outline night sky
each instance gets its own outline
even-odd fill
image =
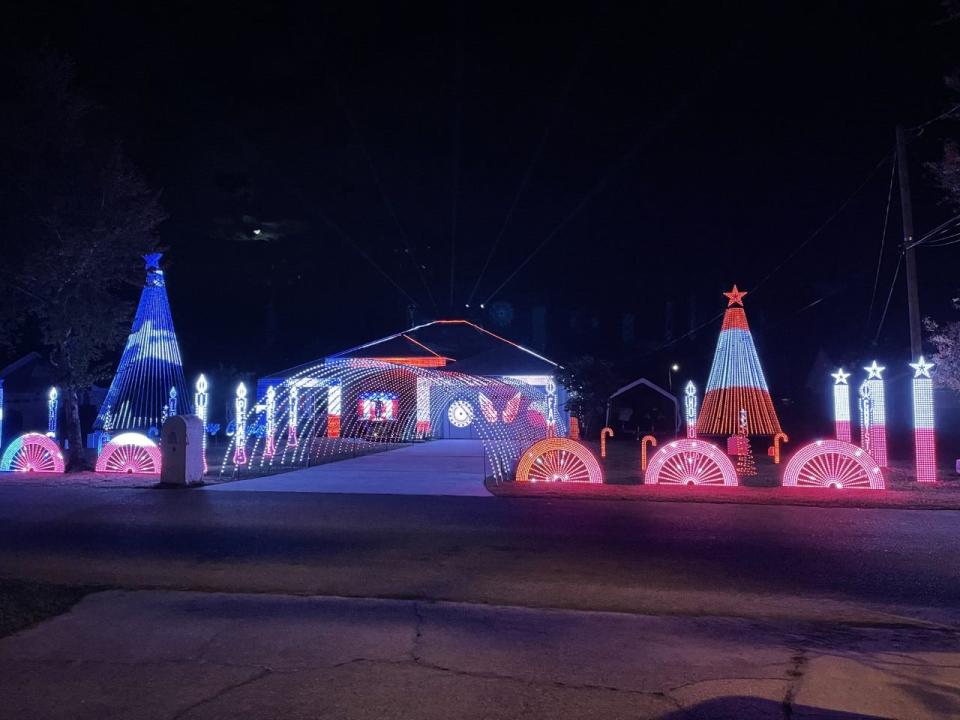
[[[895,189],[874,314],[868,315],[886,205],[895,125],[918,126],[956,102],[942,80],[957,62],[957,24],[944,24],[939,2],[635,4],[631,7],[467,3],[306,5],[173,3],[97,4],[12,3],[4,13],[5,43],[14,51],[47,43],[75,59],[81,87],[110,111],[129,154],[152,185],[160,189],[170,218],[162,227],[171,300],[188,373],[222,364],[253,373],[274,370],[402,329],[410,319],[468,316],[561,360],[588,353],[617,359],[624,373],[662,375],[673,360],[705,382],[726,291],[734,282],[748,290],[747,311],[775,396],[802,388],[820,350],[833,362],[857,362],[880,351],[906,363],[908,344],[902,273],[876,350],[871,346],[896,262],[901,218]],[[951,216],[921,163],[937,158],[943,138],[960,134],[957,121],[932,123],[910,146],[918,234]],[[924,250],[919,254],[922,312],[946,319],[956,288],[957,247]],[[813,240],[801,245],[843,205],[843,209]]]

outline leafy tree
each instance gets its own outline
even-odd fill
[[[928,334],[928,339],[937,350],[932,359],[936,366],[934,376],[939,383],[960,392],[960,321],[939,324],[927,317],[925,324]],[[960,298],[954,298],[954,305],[960,311]]]
[[[63,431],[69,446],[68,470],[87,468],[78,410],[80,395],[95,383],[108,378],[112,370],[111,356],[121,347],[133,312],[131,287],[142,285],[142,253],[155,247],[157,226],[165,219],[156,192],[151,192],[125,156],[119,143],[105,130],[107,117],[76,89],[73,63],[53,51],[44,50],[2,69],[5,85],[0,113],[0,189],[2,226],[15,240],[1,272],[6,291],[0,324],[8,329],[5,341],[37,342],[45,348],[55,369],[65,416]]]
[[[960,146],[954,141],[947,141],[944,146],[943,157],[938,161],[927,165],[933,173],[935,179],[943,193],[946,200],[955,208],[960,209]]]
[[[568,395],[566,409],[576,415],[581,421],[583,433],[593,432],[593,427],[602,426],[608,398],[622,383],[612,364],[588,354],[576,357],[564,363],[558,374],[558,380],[566,388]]]

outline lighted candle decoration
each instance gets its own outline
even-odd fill
[[[327,414],[328,414],[327,427],[327,436],[331,438],[340,438],[342,405],[341,384],[337,381],[331,381],[328,387]]]
[[[237,385],[235,404],[235,431],[234,440],[235,444],[234,457],[234,463],[237,465],[243,465],[247,463],[246,450],[246,425],[247,403],[247,390],[243,382]]]
[[[178,413],[178,394],[175,387],[171,387],[169,392],[168,405],[169,412],[168,417],[175,417]]]
[[[863,405],[864,434],[867,439],[861,438],[863,447],[880,467],[887,467],[888,463],[885,421],[885,403],[884,382],[881,374],[886,368],[874,361],[871,365],[863,368],[868,371],[868,378],[863,384],[861,390],[862,399],[866,401]]]
[[[202,433],[201,440],[201,449],[203,460],[204,474],[208,469],[206,453],[207,447],[207,417],[208,395],[208,384],[205,377],[202,373],[198,378],[195,384],[195,389],[194,402],[197,415],[201,422]]]
[[[694,439],[697,435],[697,430],[696,426],[697,420],[697,393],[695,385],[692,381],[688,381],[685,387],[685,409],[686,435],[688,439]]]
[[[298,445],[298,427],[299,393],[298,385],[294,383],[290,385],[288,393],[288,433],[287,446],[295,449]]]
[[[415,432],[418,437],[425,437],[429,435],[431,430],[430,415],[430,377],[417,376],[416,381],[416,427]]]
[[[276,390],[272,385],[267,388],[266,395],[265,411],[266,419],[266,434],[263,455],[268,458],[272,458],[275,453],[275,430]]]
[[[546,419],[547,433],[547,437],[556,437],[557,401],[556,384],[553,378],[548,377],[545,387],[547,398],[547,415]]]
[[[836,373],[831,374],[835,381],[833,389],[835,427],[836,439],[846,442],[852,442],[852,436],[850,410],[850,397],[848,379],[851,373],[845,372],[843,368],[839,368]]]
[[[51,387],[48,396],[48,427],[47,436],[55,439],[57,431],[58,399],[58,391],[56,387]]]
[[[931,483],[937,481],[935,447],[935,434],[933,396],[933,386],[930,371],[934,366],[921,356],[916,363],[909,364],[915,371],[913,382],[913,398],[916,476],[918,482]]]

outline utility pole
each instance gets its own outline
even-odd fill
[[[896,150],[903,229],[905,264],[911,355],[915,360],[922,355],[922,340],[915,253],[914,244],[914,232],[905,136],[903,128],[897,125],[896,132]]]

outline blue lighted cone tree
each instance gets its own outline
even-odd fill
[[[156,193],[150,189],[124,155],[118,141],[104,129],[112,126],[99,107],[75,89],[73,63],[55,51],[46,48],[4,64],[0,79],[5,108],[0,130],[0,196],[4,197],[0,213],[5,237],[20,239],[6,244],[0,275],[5,296],[0,304],[0,340],[17,352],[41,348],[52,363],[62,405],[61,439],[66,441],[67,471],[89,468],[79,417],[80,400],[92,386],[109,378],[113,363],[106,360],[116,351],[130,327],[129,285],[139,283],[138,255],[156,246],[156,229],[165,217]]]
[[[746,293],[734,286],[731,292],[724,293],[728,300],[700,414],[697,423],[698,432],[707,435],[733,435],[738,433],[740,413],[742,409],[747,411],[747,435],[773,435],[781,430],[746,317],[742,300]]]
[[[153,428],[160,429],[165,406],[168,401],[170,389],[176,388],[179,401],[178,414],[191,413],[189,405],[190,394],[186,384],[163,273],[159,266],[160,252],[143,256],[146,263],[146,279],[128,339],[114,377],[99,413],[95,426],[99,430],[108,427],[113,431],[133,431],[146,432]]]

